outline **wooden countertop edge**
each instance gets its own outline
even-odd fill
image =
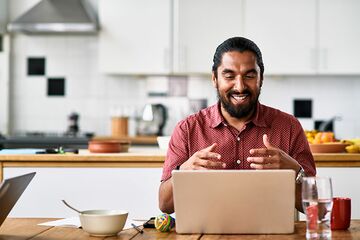
[[[68,162],[100,162],[98,161],[105,162],[159,162],[163,163],[166,156],[158,155],[111,155],[71,155],[49,154],[42,154],[40,155],[6,155],[0,156],[0,161],[4,162],[7,161],[30,161],[47,162],[51,161]]]
[[[326,153],[318,154],[320,153],[315,153],[313,154],[315,161],[336,161],[340,160],[349,161],[360,161],[360,155],[359,153],[353,154],[355,153]]]
[[[6,166],[19,166],[25,164],[20,162],[27,162],[33,165],[46,166],[46,165],[57,166],[71,166],[71,164],[82,166],[97,167],[114,166],[133,167],[161,167],[165,159],[166,152],[150,152],[152,151],[143,153],[139,152],[114,154],[64,154],[66,155],[58,154],[41,154],[33,155],[35,154],[23,155],[0,155],[0,161]],[[360,167],[360,154],[347,154],[314,154],[315,163],[317,167]]]

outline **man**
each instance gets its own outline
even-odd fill
[[[179,122],[172,135],[163,169],[162,181],[159,190],[159,206],[162,212],[173,213],[174,209],[171,171],[175,169],[187,170],[200,169],[293,169],[296,173],[296,208],[302,212],[301,195],[301,181],[303,176],[307,175],[312,176],[316,174],[315,164],[305,135],[301,126],[295,117],[270,107],[260,104],[258,100],[263,81],[264,67],[260,50],[253,41],[240,37],[234,37],[225,41],[217,47],[213,60],[212,75],[212,82],[217,91],[219,102],[194,114]]]

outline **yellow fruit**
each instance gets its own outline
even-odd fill
[[[346,152],[351,153],[356,153],[360,152],[360,146],[358,145],[351,145],[349,146],[348,146],[345,148]]]
[[[360,145],[360,139],[356,138],[358,139],[351,139],[347,140],[349,141],[356,145]]]
[[[308,139],[307,137],[308,142],[312,144],[314,142],[314,138],[313,137],[309,137]]]
[[[341,140],[341,143],[352,145],[354,144],[352,141],[348,140]]]

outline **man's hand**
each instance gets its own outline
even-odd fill
[[[283,151],[282,150],[271,145],[266,134],[263,134],[263,142],[266,148],[252,149],[250,151],[251,157],[248,157],[247,160],[250,164],[250,167],[256,169],[292,169],[297,172],[299,171],[301,166],[298,162]]]
[[[213,152],[217,145],[216,142],[210,146],[195,153],[186,161],[180,166],[180,170],[199,170],[214,169],[225,168],[227,164],[217,161],[213,161],[221,159],[221,155],[217,153]],[[170,214],[174,212],[173,192],[172,177],[167,180],[162,182],[159,189],[159,207],[162,212],[165,212]]]
[[[282,150],[271,145],[266,134],[263,134],[263,141],[266,148],[252,149],[249,151],[252,156],[247,158],[247,161],[250,162],[250,167],[256,169],[293,169],[296,173],[300,170],[301,166],[298,162],[283,151]],[[301,184],[296,184],[295,202],[295,206],[297,210],[303,212],[301,194]]]
[[[198,151],[192,155],[189,159],[180,166],[180,170],[199,170],[214,169],[225,168],[226,164],[222,162],[214,161],[212,161],[216,159],[219,160],[221,159],[221,155],[217,153],[213,152],[217,145],[218,144],[214,143],[212,145],[208,147]]]

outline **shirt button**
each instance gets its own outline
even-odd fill
[[[239,164],[241,163],[241,160],[237,160],[236,163]]]
[[[227,127],[227,124],[224,123],[224,126]]]
[[[237,137],[237,141],[240,141],[240,137]]]

